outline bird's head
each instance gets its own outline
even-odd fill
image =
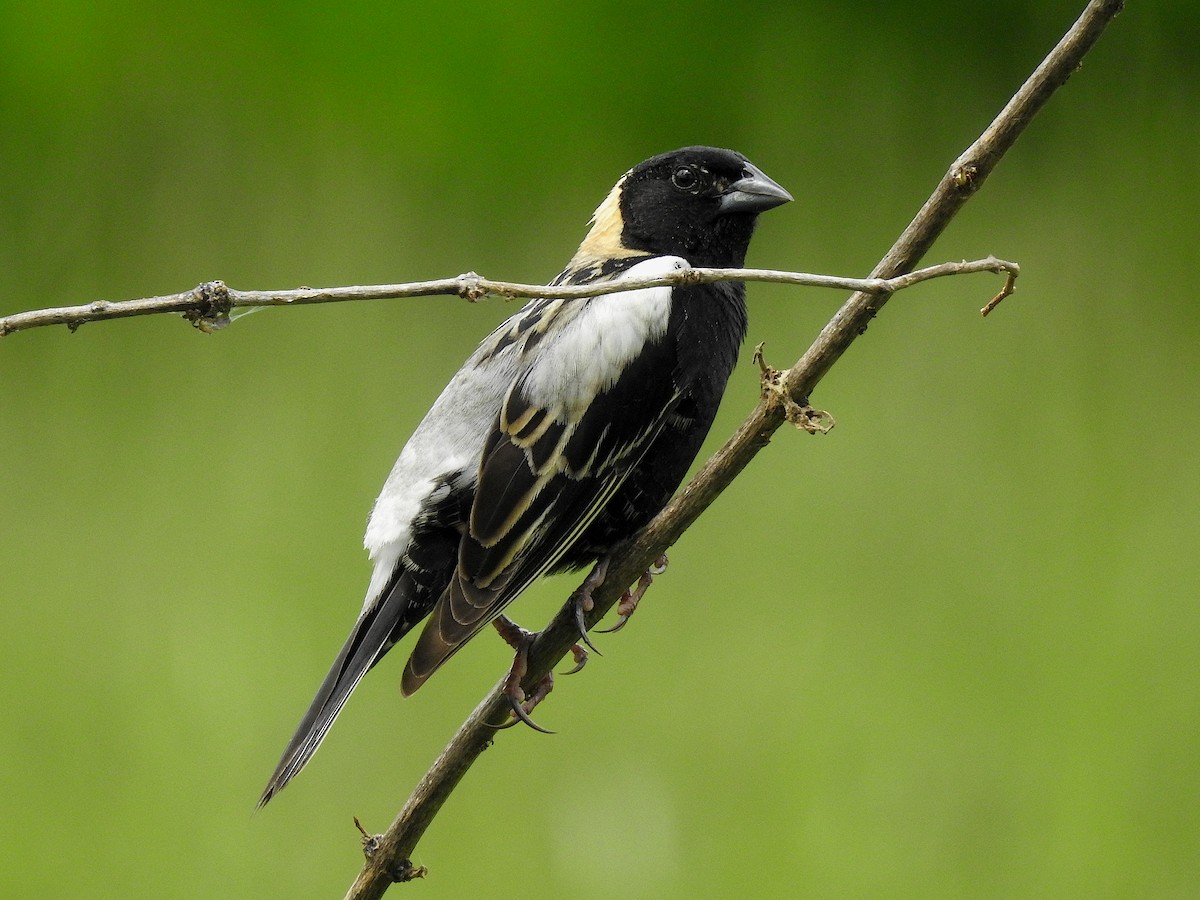
[[[740,154],[730,150],[699,146],[684,148],[650,158],[624,174],[594,214],[591,228],[572,263],[652,254],[680,256],[697,266],[742,266],[758,214],[793,199],[790,194]]]

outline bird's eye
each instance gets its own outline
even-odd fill
[[[674,186],[682,190],[688,191],[696,186],[698,179],[696,174],[693,169],[686,167],[681,167],[674,172],[671,179]]]

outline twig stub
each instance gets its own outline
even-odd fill
[[[456,281],[458,285],[458,296],[473,303],[478,302],[486,297],[489,292],[482,284],[484,278],[472,271],[458,275]]]
[[[752,360],[760,369],[761,396],[763,400],[781,404],[787,421],[799,429],[812,434],[826,434],[836,425],[836,421],[832,415],[826,411],[813,408],[805,398],[798,400],[791,396],[786,386],[786,381],[789,370],[779,370],[765,362],[763,351],[766,342],[760,342],[755,348]]]
[[[357,816],[353,816],[353,821],[355,826],[361,835],[363,854],[368,860],[372,859],[375,854],[378,850],[381,843],[381,835],[373,834],[368,833]]]
[[[1008,271],[1006,277],[1005,283],[1000,292],[987,303],[980,311],[981,315],[985,317],[1007,297],[1015,292],[1015,286],[1016,272]]]
[[[229,325],[231,321],[229,315],[233,305],[228,287],[221,281],[215,280],[200,284],[192,292],[197,305],[194,309],[185,310],[183,315],[192,325],[203,333],[210,334]]]
[[[391,872],[391,876],[396,883],[405,883],[417,879],[424,879],[428,873],[428,868],[425,866],[414,866],[410,859],[401,859]]]
[[[978,174],[978,167],[973,164],[968,163],[955,168],[952,175],[952,179],[955,186],[961,193],[972,193],[979,187]]]

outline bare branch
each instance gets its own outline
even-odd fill
[[[832,365],[863,331],[888,298],[888,293],[858,292],[846,302],[795,366],[778,375],[777,386],[765,390],[757,407],[725,445],[669,505],[627,545],[610,557],[604,583],[592,591],[593,609],[587,616],[589,625],[598,621],[650,564],[669,548],[758,452],[787,417],[786,401],[803,408],[809,395]],[[896,277],[912,269],[1055,91],[1067,80],[1123,5],[1119,0],[1094,0],[976,142],[956,161],[908,228],[876,268],[874,277]],[[491,743],[506,712],[499,682],[477,707],[432,766],[386,833],[373,840],[367,862],[346,896],[348,900],[378,900],[392,882],[414,871],[408,860],[430,822],[481,751]],[[572,606],[569,602],[532,644],[525,686],[535,685],[567,652],[577,638]]]
[[[88,304],[22,312],[0,318],[0,337],[24,329],[52,325],[65,325],[73,331],[86,322],[162,313],[180,313],[202,331],[212,332],[228,324],[231,309],[446,295],[477,301],[491,295],[506,298],[583,298],[652,287],[742,280],[859,291],[875,294],[890,294],[917,283],[944,276],[982,272],[1003,273],[1014,279],[1019,273],[1018,264],[990,257],[980,260],[938,264],[897,278],[856,278],[759,269],[689,268],[659,277],[630,278],[623,281],[583,285],[536,285],[490,280],[471,272],[452,278],[401,284],[297,289],[277,291],[243,291],[230,288],[220,281],[206,282],[187,292],[125,301],[96,301]]]

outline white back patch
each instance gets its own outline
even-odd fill
[[[538,348],[538,357],[532,366],[524,387],[530,400],[562,419],[574,418],[599,393],[611,387],[629,364],[649,342],[659,339],[665,333],[670,313],[672,288],[667,286],[602,295],[588,300],[585,307],[555,335]],[[617,277],[617,281],[665,275],[689,267],[683,258],[665,256],[652,258],[633,266]]]

